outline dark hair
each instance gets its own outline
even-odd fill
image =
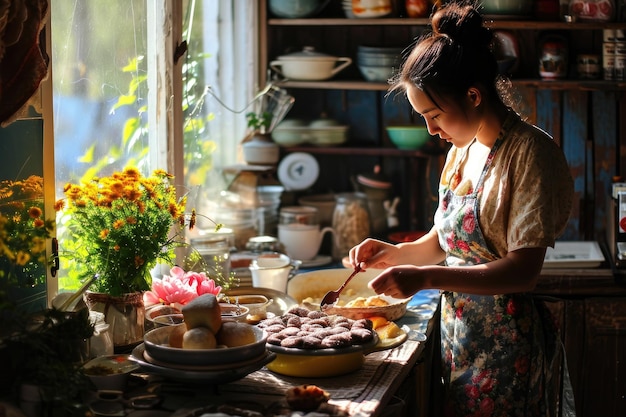
[[[498,88],[496,84],[498,77],[498,68],[496,59],[492,51],[493,33],[483,25],[483,18],[476,8],[466,1],[462,3],[454,2],[446,4],[434,13],[431,18],[432,30],[422,36],[406,59],[397,75],[392,81],[390,91],[405,90],[407,85],[413,85],[423,91],[438,105],[434,96],[456,98],[463,97],[471,86],[481,87],[491,98],[499,98]]]

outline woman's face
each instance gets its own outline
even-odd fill
[[[437,135],[442,139],[460,148],[464,147],[470,143],[474,138],[479,127],[479,122],[473,99],[468,92],[468,97],[459,101],[445,100],[443,99],[439,100],[441,108],[436,105],[425,92],[413,86],[407,87],[407,97],[414,110],[424,118],[428,130],[431,135]]]

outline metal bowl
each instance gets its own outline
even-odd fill
[[[201,349],[189,349],[177,348],[169,346],[169,339],[171,332],[176,330],[178,326],[165,326],[157,328],[146,333],[144,337],[145,353],[151,358],[160,363],[179,365],[208,366],[242,362],[259,357],[266,352],[265,343],[266,345],[267,334],[261,329],[255,326],[251,326],[255,334],[256,338],[255,342],[247,345],[229,348]],[[185,326],[184,323],[179,326]]]

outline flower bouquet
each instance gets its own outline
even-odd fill
[[[144,293],[144,303],[146,307],[157,304],[171,305],[177,307],[181,307],[202,294],[210,293],[217,296],[220,294],[222,287],[216,284],[214,280],[208,277],[202,272],[196,272],[192,271],[186,272],[181,268],[175,265],[170,271],[170,275],[165,275],[161,278],[154,278],[152,282],[152,290]]]
[[[15,181],[9,180],[0,181],[0,284],[0,289],[10,287],[27,288],[45,283],[47,261],[46,256],[46,240],[53,236],[55,225],[54,221],[43,217],[44,202],[43,177],[34,175],[22,180]]]
[[[117,172],[108,177],[96,178],[81,184],[67,184],[64,189],[67,199],[57,201],[57,211],[66,207],[67,220],[64,224],[71,238],[63,244],[62,256],[67,258],[71,268],[79,272],[79,277],[83,280],[94,275],[100,275],[90,287],[93,291],[116,296],[149,290],[151,285],[150,270],[160,261],[171,264],[175,256],[174,249],[186,245],[182,233],[186,220],[185,213],[186,197],[177,198],[175,187],[169,183],[172,176],[162,170],[156,170],[151,177],[144,177],[136,168],[126,168],[121,172]],[[193,227],[194,215],[188,224]]]

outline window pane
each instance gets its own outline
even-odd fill
[[[147,118],[145,111],[147,94],[145,78],[144,57],[146,53],[146,9],[145,0],[116,0],[108,1],[89,0],[85,1],[51,1],[52,59],[55,151],[56,190],[57,198],[63,198],[63,186],[68,182],[78,182],[86,174],[104,176],[121,169],[130,164],[147,169],[148,137],[143,131]],[[75,288],[78,284],[61,271],[59,289]],[[63,225],[60,220],[58,227],[58,239],[63,243]]]

